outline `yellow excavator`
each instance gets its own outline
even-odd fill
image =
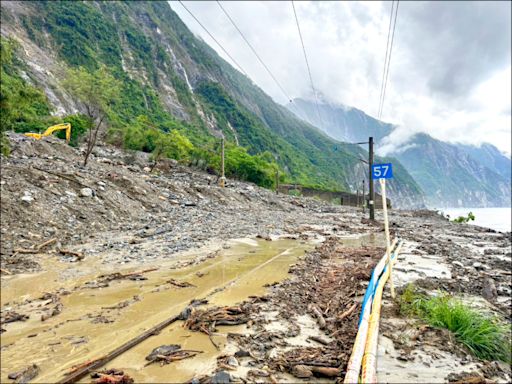
[[[46,131],[41,134],[39,133],[26,133],[24,134],[25,136],[32,137],[38,140],[39,140],[43,137],[51,135],[53,132],[61,130],[66,130],[66,139],[67,143],[69,143],[71,136],[71,124],[69,123],[62,123],[64,124],[59,124],[51,126],[50,127],[46,129]]]

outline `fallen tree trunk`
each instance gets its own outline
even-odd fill
[[[176,321],[183,319],[183,315],[179,314],[164,321],[124,344],[103,357],[98,359],[78,370],[70,374],[62,380],[58,382],[60,384],[75,383],[90,372],[99,368],[123,353],[137,345],[151,336],[159,333],[163,329]]]

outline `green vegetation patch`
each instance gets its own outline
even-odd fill
[[[458,341],[464,345],[478,358],[491,361],[498,360],[508,363],[512,363],[511,352],[511,329],[510,324],[506,324],[497,317],[473,308],[446,293],[442,293],[437,296],[429,297],[419,292],[411,283],[399,298],[400,312],[405,315],[417,316],[428,322],[431,326],[450,330]]]
[[[5,136],[5,131],[12,130],[23,132],[38,132],[47,127],[41,116],[48,116],[50,112],[50,107],[47,99],[43,92],[29,84],[19,75],[19,71],[24,68],[24,63],[17,59],[15,53],[19,45],[14,39],[6,39],[0,37],[1,58],[0,69],[1,73],[0,78],[0,141],[1,151],[4,155],[8,155],[9,151],[9,146],[8,141]]]
[[[469,212],[467,216],[460,216],[452,220],[453,222],[458,223],[467,223],[470,221],[474,221],[475,219],[475,217],[473,213],[471,212]]]

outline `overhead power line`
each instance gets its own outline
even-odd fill
[[[384,83],[385,74],[386,74],[387,65],[389,50],[389,46],[391,33],[392,23],[393,14],[395,1],[393,0],[391,3],[391,8],[389,22],[386,47],[384,64],[383,67],[381,84],[379,98],[378,111],[377,115],[380,119],[380,113],[382,98]]]
[[[305,60],[306,65],[309,76],[311,87],[314,95],[317,112],[319,120],[319,122],[323,127],[323,122],[320,113],[318,102],[317,94],[314,85],[308,60],[302,35],[299,22],[293,0],[291,2],[299,35]]]
[[[388,36],[387,40],[386,53],[384,65],[383,77],[381,87],[381,93],[379,103],[378,118],[381,119],[385,98],[386,89],[389,75],[390,63],[393,45],[394,37],[396,26],[398,8],[399,4],[399,0],[397,0],[395,9],[393,6],[394,2],[393,0],[392,4],[390,17],[390,21],[388,29]],[[394,21],[393,20],[393,7],[395,12]],[[392,23],[393,24],[392,31],[391,28]],[[389,38],[391,34],[391,39]]]
[[[221,9],[227,17],[243,39],[266,70],[281,91],[290,102],[292,102],[292,99],[284,89],[273,74],[268,67],[261,58],[240,29],[225,9],[219,1],[217,0],[217,3]]]
[[[181,0],[178,0],[179,2],[183,7],[194,19],[205,31],[215,42],[222,50],[232,61],[240,70],[243,74],[249,77],[242,67],[227,51],[208,30],[196,17],[183,3]]]

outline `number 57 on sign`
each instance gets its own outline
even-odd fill
[[[384,163],[382,164],[376,164],[372,165],[372,179],[386,179],[393,178],[393,174],[392,165],[391,163]]]
[[[382,202],[384,221],[384,226],[386,237],[386,246],[387,264],[389,271],[389,278],[390,282],[391,294],[392,298],[395,298],[395,294],[393,282],[392,268],[391,253],[391,246],[389,228],[388,216],[387,211],[386,186],[386,179],[389,179],[393,177],[392,164],[390,163],[385,163],[381,164],[376,164],[372,165],[372,179],[379,179],[381,187]]]

